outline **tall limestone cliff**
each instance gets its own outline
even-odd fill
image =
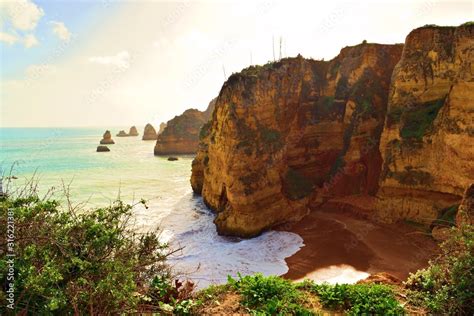
[[[471,23],[456,27],[428,26],[414,30],[408,35],[405,45],[363,44],[342,49],[340,55],[329,62],[290,58],[262,66],[253,66],[231,76],[222,87],[211,121],[202,128],[198,154],[193,162],[191,183],[194,191],[202,195],[206,204],[216,212],[215,222],[219,233],[249,237],[280,223],[299,220],[309,211],[325,204],[357,211],[384,221],[407,219],[429,224],[448,208],[460,203],[463,192],[474,180],[474,148],[473,143],[474,129],[474,27]]]
[[[167,122],[162,132],[158,133],[157,141],[154,150],[154,155],[186,154],[195,154],[197,150],[199,142],[199,133],[202,126],[208,121],[211,114],[214,109],[215,101],[213,99],[209,104],[208,108],[203,112],[196,109],[188,109],[180,115]]]
[[[459,203],[465,189],[474,181],[474,25],[467,24],[459,27],[439,27],[427,26],[412,31],[407,37],[402,57],[394,70],[389,98],[388,114],[380,145],[383,155],[384,165],[376,207],[384,218],[395,220],[399,218],[407,218],[420,222],[429,223],[438,216],[443,209]]]
[[[199,151],[193,163],[191,183],[194,191],[202,195],[206,204],[217,213],[215,221],[219,233],[249,237],[256,235],[262,231],[280,223],[299,220],[313,207],[332,197],[354,194],[376,194],[382,161],[378,146],[385,118],[388,92],[393,68],[400,58],[402,45],[364,44],[344,48],[336,58],[328,62],[305,59],[301,57],[289,58],[263,66],[253,66],[231,76],[224,85],[216,102],[216,107],[211,121],[203,127]]]

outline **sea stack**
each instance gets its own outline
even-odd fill
[[[148,123],[145,127],[144,130],[142,140],[156,140],[157,138],[157,134],[155,129],[152,125]]]
[[[100,145],[98,146],[96,151],[99,152],[109,152],[110,150],[107,146],[103,145]]]
[[[120,130],[118,134],[115,135],[118,137],[125,137],[129,136],[124,130]]]
[[[129,136],[138,136],[139,134],[137,128],[134,126],[132,126],[129,131],[128,137]]]
[[[109,130],[105,130],[107,131],[103,134],[103,138],[100,142],[100,144],[114,144],[114,142],[111,136],[111,134]]]

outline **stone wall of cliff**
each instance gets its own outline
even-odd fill
[[[390,219],[407,218],[420,222],[428,223],[437,218],[443,209],[459,202],[466,187],[473,182],[474,172],[474,79],[474,26],[466,25],[458,27],[425,27],[414,30],[407,37],[405,47],[400,61],[395,68],[389,98],[389,106],[386,123],[381,140],[381,146],[384,163],[383,173],[380,182],[381,187],[376,208],[382,212],[382,217]]]
[[[220,234],[251,236],[280,223],[299,220],[310,210],[326,203],[374,215],[380,220],[389,221],[405,218],[428,222],[439,216],[439,210],[458,202],[462,193],[474,174],[472,159],[472,139],[473,117],[472,73],[473,27],[467,25],[458,28],[440,27],[426,27],[415,30],[408,36],[405,45],[363,44],[342,49],[339,55],[329,62],[292,58],[261,66],[253,66],[231,76],[222,87],[211,121],[202,128],[199,149],[193,164],[191,183],[194,191],[202,195],[206,204],[216,212],[215,223]]]
[[[196,109],[188,109],[180,115],[167,122],[162,132],[158,133],[157,140],[154,150],[154,155],[186,154],[195,154],[199,144],[199,133],[201,128],[209,119],[214,109],[215,99],[209,103],[209,104],[206,110],[203,112]]]

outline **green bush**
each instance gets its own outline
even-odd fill
[[[311,284],[308,289],[317,295],[324,308],[346,311],[349,315],[399,315],[404,314],[404,309],[396,299],[393,291],[389,286],[376,284],[338,284],[334,285],[324,284],[319,285]]]
[[[15,299],[14,310],[6,309],[8,303],[6,287],[11,280],[7,280],[8,256],[0,256],[0,265],[1,281],[4,286],[0,293],[1,308],[0,314],[5,314],[9,312],[36,315],[110,314],[129,313],[158,308],[159,302],[171,299],[174,293],[178,293],[178,289],[171,283],[169,270],[166,264],[166,258],[171,252],[166,244],[160,242],[156,233],[141,235],[128,228],[127,223],[133,207],[118,201],[107,207],[79,212],[72,207],[62,211],[58,202],[50,199],[41,199],[34,194],[24,197],[0,197],[0,233],[5,237],[7,226],[7,214],[12,215],[15,223],[14,266],[14,287]]]
[[[284,185],[285,183],[285,190],[287,195],[290,199],[295,200],[301,199],[307,196],[312,192],[313,188],[313,184],[310,178],[305,177],[302,173],[295,169],[289,168],[285,176]]]
[[[474,315],[474,229],[472,225],[467,225],[459,228],[452,228],[450,236],[446,241],[441,244],[441,254],[434,260],[430,264],[428,268],[417,271],[415,274],[411,274],[405,283],[406,288],[410,291],[408,296],[413,304],[426,307],[434,313],[440,314],[461,315]]]
[[[242,277],[239,273],[239,278],[236,280],[228,276],[228,282],[236,291],[242,295],[243,299],[241,303],[245,306],[249,308],[254,315],[313,315],[313,313],[301,305],[304,303],[304,298],[301,292],[297,290],[295,285],[288,280],[275,276],[264,277],[261,273],[251,276]]]
[[[400,130],[400,136],[405,139],[409,139],[410,138],[420,140],[429,132],[432,126],[433,122],[437,116],[439,111],[444,104],[445,98],[440,99],[418,105],[416,108],[410,109],[403,113],[401,117],[402,122],[402,126]]]

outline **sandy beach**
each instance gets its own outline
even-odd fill
[[[438,247],[432,238],[410,224],[403,222],[392,224],[381,224],[368,221],[348,212],[333,210],[316,210],[299,222],[291,225],[286,225],[284,229],[299,234],[304,240],[305,247],[286,260],[290,270],[283,276],[293,280],[308,278],[321,282],[326,281],[331,283],[352,282],[362,279],[373,273],[382,272],[387,272],[403,280],[412,272],[427,265],[429,259],[437,253]]]

